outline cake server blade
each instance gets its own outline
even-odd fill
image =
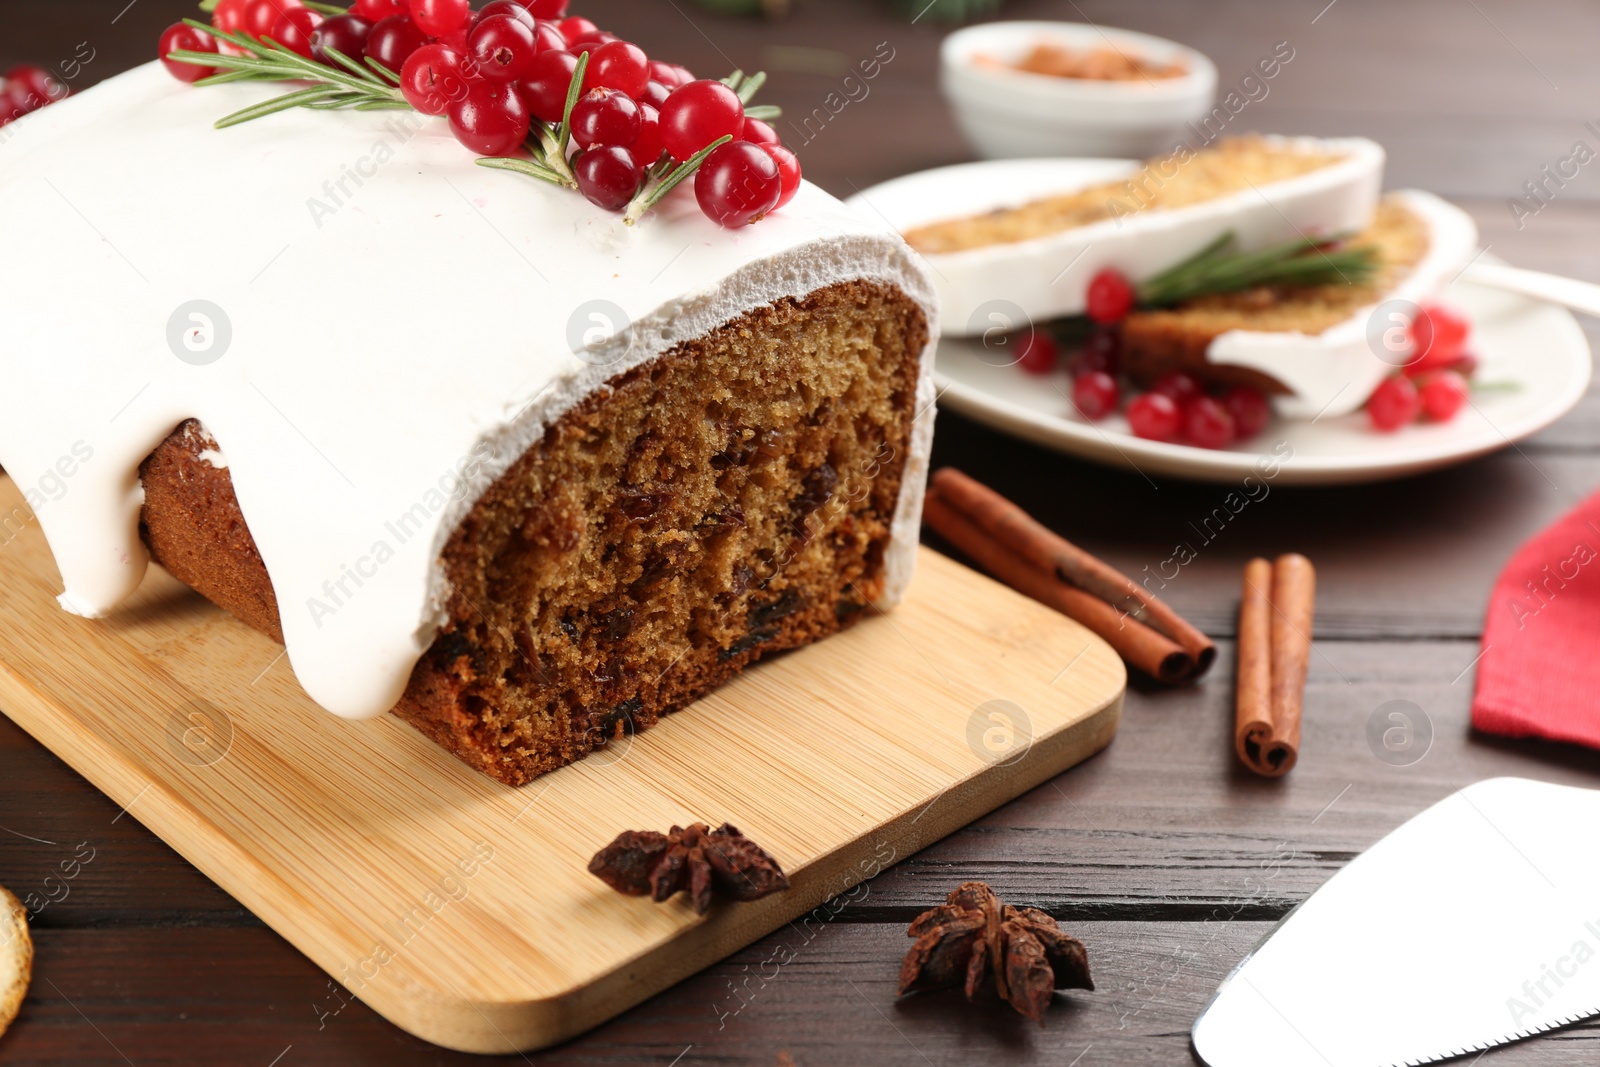
[[[1341,870],[1286,917],[1223,982],[1191,1031],[1195,1050],[1209,1067],[1400,1067],[1460,1057],[1600,1014],[1600,852],[1590,838],[1600,819],[1600,792],[1512,778],[1484,780],[1453,794],[1405,823]]]

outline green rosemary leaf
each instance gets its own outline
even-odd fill
[[[629,205],[623,220],[628,225],[634,225],[644,214],[687,177],[696,171],[708,156],[718,147],[733,140],[732,135],[723,135],[673,170],[654,187],[647,186]]]
[[[215,128],[222,129],[300,106],[310,106],[342,91],[336,87],[323,85],[300,90],[283,95],[234,113],[215,122]]]
[[[770,122],[782,117],[782,109],[775,105],[756,105],[745,107],[744,112],[745,116],[763,121]]]
[[[1375,251],[1366,247],[1345,247],[1323,250],[1322,244],[1344,238],[1318,239],[1299,237],[1249,253],[1229,253],[1234,235],[1227,233],[1188,259],[1138,286],[1138,295],[1141,305],[1155,307],[1172,305],[1202,295],[1240,291],[1264,285],[1303,286],[1361,283],[1371,278],[1377,268]]]
[[[381,63],[371,57],[366,57],[365,62],[379,75],[381,80],[391,83],[395,86],[399,86],[401,82],[400,76],[394,73]]]
[[[506,170],[544,181],[563,186],[568,184],[564,178],[549,168],[530,161],[503,157],[478,158],[477,164],[486,168]]]
[[[765,72],[759,72],[745,79],[738,85],[733,87],[743,104],[748,104],[768,78]]]
[[[249,55],[233,56],[206,53],[207,65],[224,69],[250,69],[272,74],[280,80],[304,80],[335,83],[364,91],[375,86],[387,91],[388,87],[374,78],[364,75],[358,77],[302,56],[276,43],[216,29],[192,19],[184,19],[185,23],[247,51]],[[338,56],[336,51],[330,49],[328,54]]]
[[[570,140],[572,111],[582,91],[582,85],[591,52],[580,53],[577,61],[564,105],[562,119],[557,136],[557,148],[554,158],[559,161],[562,167],[566,168],[566,153]]]
[[[362,82],[386,88],[388,87],[366,66],[344,55],[336,49],[326,46],[324,53]]]
[[[743,71],[737,69],[721,80],[727,86],[737,92],[741,84],[744,80],[745,76]]]
[[[211,13],[215,11],[219,3],[219,0],[200,0],[198,7],[202,12]]]
[[[260,81],[273,80],[268,76],[255,72],[243,70],[236,70],[205,77],[193,83],[196,87],[206,87],[240,81]]]
[[[350,105],[352,110],[361,111],[402,110],[414,110],[409,103],[399,100],[365,100]]]
[[[317,2],[317,0],[302,0],[302,6],[325,15],[335,16],[348,13],[349,8],[325,3]],[[217,0],[211,0],[214,4]]]

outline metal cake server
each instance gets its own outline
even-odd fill
[[[1447,1059],[1537,1034],[1600,1013],[1600,850],[1593,837],[1600,824],[1600,792],[1512,778],[1484,780],[1453,794],[1399,827],[1340,871],[1286,917],[1223,982],[1191,1031],[1195,1049],[1209,1067],[1397,1067]]]

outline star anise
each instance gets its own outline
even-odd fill
[[[1055,919],[1039,909],[1004,906],[984,882],[966,882],[950,893],[945,904],[923,913],[908,927],[907,935],[917,939],[902,963],[898,993],[962,987],[970,1002],[991,981],[998,995],[1018,1012],[1039,1023],[1055,989],[1093,989],[1085,945],[1061,931]]]
[[[696,914],[704,914],[709,907],[714,889],[735,900],[749,901],[789,888],[789,881],[774,858],[728,823],[713,831],[701,822],[685,827],[673,826],[668,834],[651,831],[625,831],[591,859],[587,869],[619,892],[630,895],[649,895],[657,902],[663,902],[680,890],[686,890]]]

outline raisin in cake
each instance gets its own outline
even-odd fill
[[[241,82],[194,92],[150,64],[28,119],[0,151],[0,227],[9,244],[0,275],[12,311],[0,321],[0,464],[24,486],[72,461],[64,492],[35,502],[64,583],[63,607],[86,617],[107,616],[140,583],[148,557],[253,627],[284,641],[299,682],[327,710],[353,718],[393,711],[482,772],[513,785],[580,758],[598,744],[686,705],[763,655],[823,638],[900,599],[910,575],[931,434],[935,305],[929,280],[905,245],[812,186],[757,226],[724,231],[679,196],[633,227],[566,190],[476,166],[445,129],[410,113],[289,111],[218,132],[213,120],[279,90]]]

